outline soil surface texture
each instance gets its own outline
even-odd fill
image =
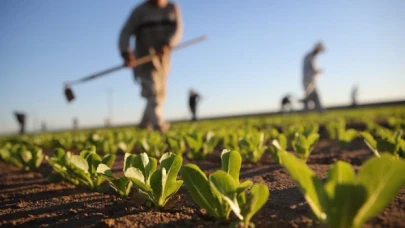
[[[45,161],[37,172],[27,172],[15,167],[0,162],[0,227],[12,226],[23,227],[185,227],[229,227],[230,222],[219,222],[208,215],[194,203],[187,189],[183,185],[177,194],[169,200],[167,207],[163,210],[159,210],[145,206],[140,199],[135,196],[130,200],[123,200],[111,190],[106,193],[99,193],[80,186],[75,186],[62,181],[57,183],[48,180],[49,175],[54,171]],[[312,219],[311,210],[294,182],[283,167],[276,164],[268,152],[257,164],[243,163],[241,173],[241,180],[251,179],[255,183],[264,183],[270,188],[270,195],[269,199],[262,209],[253,217],[252,221],[256,227],[323,227]],[[361,140],[354,140],[347,148],[341,148],[337,142],[331,141],[322,137],[317,144],[308,161],[309,166],[313,169],[320,178],[325,178],[329,165],[338,160],[346,161],[358,168],[367,159],[374,155]],[[365,227],[405,227],[405,188],[403,188],[393,201],[385,210],[366,223]],[[221,151],[219,147],[215,152],[202,161],[194,161],[205,173],[209,174],[221,168],[220,156]],[[122,166],[124,158],[121,153],[116,159],[113,170],[116,175],[122,175]],[[193,162],[185,158],[183,164]],[[231,216],[232,222],[237,220]]]

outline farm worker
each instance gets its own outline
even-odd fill
[[[14,114],[18,123],[20,127],[20,131],[19,132],[20,134],[24,134],[25,132],[26,115],[24,113],[20,112],[14,112]]]
[[[162,110],[166,95],[166,91],[167,79],[170,68],[170,64],[171,48],[179,43],[182,37],[183,31],[183,25],[181,12],[178,4],[169,2],[166,0],[147,0],[134,8],[121,30],[119,38],[119,48],[126,65],[130,67],[136,63],[136,59],[151,54],[158,54],[152,61],[135,67],[133,71],[135,81],[141,84],[141,96],[145,98],[147,102],[142,119],[139,125],[140,128],[152,129],[164,132],[169,129],[169,124],[164,121],[162,115]],[[131,36],[135,36],[136,41],[135,50],[130,49],[130,40]]]
[[[316,88],[316,80],[318,76],[322,73],[322,70],[318,69],[315,61],[315,57],[320,53],[324,52],[325,48],[321,42],[318,42],[312,50],[305,56],[303,66],[303,84],[305,92],[305,97],[302,101],[304,104],[304,111],[308,111],[308,102],[311,101],[315,104],[315,109],[319,112],[323,112],[323,110]]]
[[[292,102],[291,100],[291,96],[292,95],[288,94],[286,95],[282,98],[281,105],[281,113],[283,113],[287,111],[288,111],[292,112],[293,110]]]
[[[196,121],[197,120],[196,115],[196,110],[197,102],[199,101],[200,97],[201,96],[194,91],[195,90],[190,89],[189,94],[189,107],[192,114],[192,121]]]
[[[357,106],[357,99],[358,91],[358,87],[359,86],[355,85],[352,90],[351,96],[352,100],[352,105],[353,107]]]

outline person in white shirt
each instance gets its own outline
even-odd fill
[[[305,97],[302,101],[304,104],[304,111],[308,111],[308,103],[313,101],[315,108],[319,113],[324,111],[320,101],[319,96],[316,89],[316,80],[322,71],[322,70],[318,69],[316,65],[315,58],[318,54],[325,51],[324,45],[320,42],[315,45],[315,47],[304,57],[303,72],[303,82],[305,93]]]

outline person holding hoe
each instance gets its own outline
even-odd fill
[[[25,134],[25,130],[26,118],[26,114],[24,113],[15,111],[14,114],[15,117],[20,127],[19,134]]]
[[[196,113],[197,111],[197,104],[201,98],[199,94],[192,89],[190,89],[189,92],[189,106],[192,116],[191,122],[192,121],[196,121],[197,119]]]
[[[142,89],[141,96],[145,98],[147,102],[142,119],[139,125],[139,128],[152,129],[164,132],[168,130],[169,124],[164,121],[162,115],[163,106],[166,96],[166,91],[167,79],[170,68],[170,64],[171,48],[175,46],[180,42],[183,32],[183,24],[182,17],[179,5],[165,0],[147,0],[134,8],[121,30],[119,37],[119,49],[127,67],[131,67],[135,66],[133,69],[134,78],[136,82],[140,83]],[[137,59],[151,54],[154,54],[152,61],[136,66],[136,58]],[[130,48],[130,39],[133,35],[136,40],[135,50]]]

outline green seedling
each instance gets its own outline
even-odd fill
[[[147,135],[143,137],[142,138],[138,143],[138,148],[140,151],[144,151],[146,153],[150,156],[155,157],[161,157],[162,153],[166,151],[168,147],[166,143],[161,143],[165,141],[164,136],[156,132],[152,132]]]
[[[104,176],[97,173],[97,168],[100,164],[104,164],[108,166],[108,167],[112,167],[115,160],[115,154],[107,154],[102,158],[96,153],[94,145],[93,147],[84,150],[80,152],[80,155],[71,155],[67,157],[69,166],[64,167],[69,170],[67,174],[71,175],[71,179],[77,179],[81,183],[86,186],[94,190],[101,191],[105,191],[101,187],[101,185],[104,180]]]
[[[137,142],[137,139],[135,138],[130,138],[132,139],[124,140],[120,141],[117,145],[117,152],[124,153],[131,153]]]
[[[51,157],[47,156],[45,156],[45,158],[50,165],[51,165],[55,172],[56,172],[65,180],[75,185],[79,185],[80,181],[76,178],[72,164],[70,163],[72,154],[69,152],[65,152],[65,150],[61,148],[58,148],[53,151],[53,153]]]
[[[227,148],[231,150],[238,150],[239,152],[239,143],[240,135],[241,133],[237,131],[232,131],[234,132],[228,132],[223,138],[223,148]]]
[[[301,134],[297,132],[294,139],[291,143],[294,150],[297,154],[299,158],[305,161],[307,160],[309,156],[312,151],[315,144],[318,140],[319,138],[319,134],[317,133],[312,133],[307,136]]]
[[[273,138],[271,145],[269,147],[270,152],[274,159],[276,163],[281,164],[281,161],[278,155],[278,153],[280,150],[285,151],[287,150],[287,137],[283,134],[278,134],[277,136]]]
[[[224,150],[221,155],[222,169],[215,172],[208,177],[203,173],[199,167],[193,164],[184,165],[181,171],[181,175],[184,180],[186,186],[190,192],[194,201],[202,208],[206,209],[208,214],[218,219],[228,219],[231,210],[239,218],[241,227],[247,227],[251,225],[250,221],[254,214],[264,205],[268,198],[269,194],[267,186],[259,184],[254,184],[249,180],[239,184],[239,175],[241,164],[241,157],[239,153],[235,151]],[[251,187],[250,194],[246,193]]]
[[[171,135],[167,137],[167,143],[169,147],[172,152],[178,155],[182,155],[186,149],[186,144],[184,140],[184,136],[182,135]]]
[[[285,130],[285,136],[287,136],[287,139],[291,141],[293,141],[297,132],[301,135],[308,137],[312,134],[317,134],[319,130],[319,125],[316,123],[307,123],[305,124],[296,124],[288,126]]]
[[[346,129],[346,124],[345,119],[341,118],[336,121],[332,121],[327,124],[326,127],[329,137],[332,140],[338,140],[341,146],[343,147],[347,147],[351,141],[353,141],[357,136],[358,138],[359,134],[356,130],[352,129]]]
[[[160,165],[160,169],[157,169],[157,162],[155,158],[149,156],[145,153],[138,155],[127,155],[124,166],[125,173],[125,177],[132,181],[139,191],[148,201],[153,203],[156,207],[160,208],[164,207],[168,200],[176,193],[183,183],[181,180],[177,180],[177,176],[182,164],[182,157],[170,152],[163,154],[159,161]]]
[[[264,139],[264,134],[262,131],[261,133],[257,132],[252,132],[239,140],[239,144],[240,152],[243,158],[247,160],[252,162],[256,162],[260,159],[267,148],[267,146],[265,146]]]
[[[390,132],[384,131],[384,133],[380,132],[381,138],[379,138],[375,139],[370,133],[366,132],[362,132],[361,134],[366,144],[373,152],[377,157],[380,157],[380,153],[386,153],[390,154],[396,158],[405,158],[405,141],[402,137],[402,130],[399,130],[395,132]]]
[[[297,184],[301,192],[304,196],[316,218],[322,223],[334,228],[352,227],[356,228],[360,227],[367,221],[383,210],[393,199],[399,191],[405,184],[405,176],[400,174],[405,173],[405,162],[402,160],[398,160],[389,155],[383,154],[380,158],[374,157],[364,163],[360,169],[357,176],[349,163],[339,161],[331,166],[328,172],[327,179],[324,184],[305,163],[291,154],[286,152],[280,152],[279,155],[283,162],[282,164]]]
[[[106,165],[102,163],[98,165],[97,169],[97,173],[104,176],[105,178],[109,183],[110,187],[112,187],[120,196],[122,198],[127,199],[131,191],[132,185],[133,187],[132,181],[128,178],[124,176],[118,178],[114,176],[111,170],[111,168]]]
[[[212,131],[209,131],[205,134],[204,134],[200,132],[194,132],[185,136],[185,140],[189,148],[189,152],[187,153],[187,157],[193,160],[199,160],[204,159],[207,155],[212,153],[216,145],[218,144],[219,140]]]
[[[352,129],[348,129],[346,130],[342,130],[339,134],[338,140],[339,140],[340,145],[344,146],[342,147],[347,147],[351,141],[353,141],[357,136],[358,138],[359,134],[356,130]]]
[[[0,155],[1,159],[7,162],[27,171],[34,170],[38,169],[41,164],[44,157],[43,152],[42,154],[42,149],[36,146],[32,145],[16,144],[12,146],[10,144],[0,150]]]

